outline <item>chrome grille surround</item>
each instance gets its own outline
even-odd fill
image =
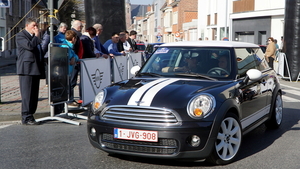
[[[100,114],[100,119],[108,121],[135,124],[160,125],[167,126],[181,125],[182,121],[179,115],[176,111],[169,109],[156,107],[136,106],[120,105],[117,105],[113,106],[109,106],[104,109]]]

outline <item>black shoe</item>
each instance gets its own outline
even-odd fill
[[[41,123],[42,122],[37,122],[34,120],[30,120],[28,121],[23,123],[23,125],[40,125]]]

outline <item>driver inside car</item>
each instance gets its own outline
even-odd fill
[[[228,71],[228,61],[226,56],[224,55],[223,55],[219,57],[218,60],[218,65],[219,67],[224,69]]]
[[[218,62],[218,67],[213,68],[208,71],[208,74],[223,76],[228,77],[230,73],[229,74],[230,70],[229,63],[228,54],[219,54],[218,58],[217,56]]]

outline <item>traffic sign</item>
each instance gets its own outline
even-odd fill
[[[9,8],[10,6],[10,0],[0,0],[0,8]]]
[[[180,33],[179,32],[175,32],[175,37],[180,37]]]

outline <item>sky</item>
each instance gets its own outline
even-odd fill
[[[152,4],[153,0],[130,0],[131,4],[135,4],[144,5]]]

